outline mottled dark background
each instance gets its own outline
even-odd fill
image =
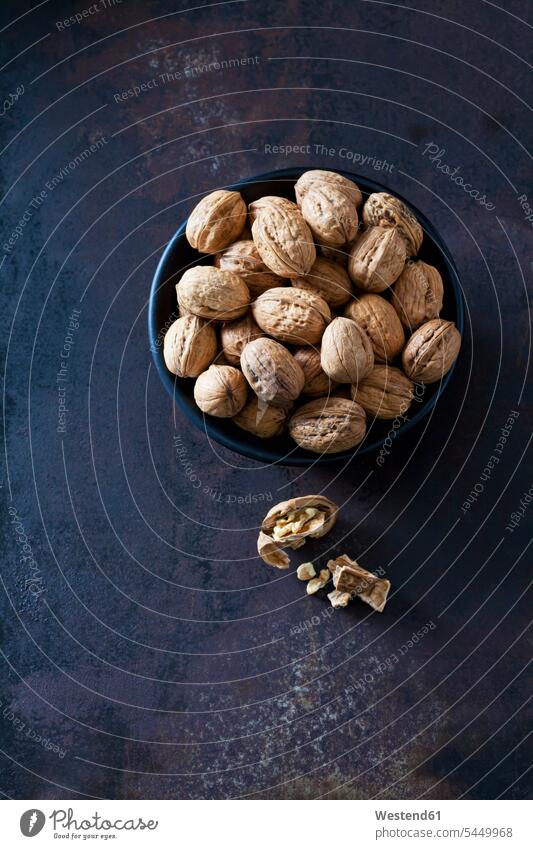
[[[192,3],[125,0],[103,6],[67,28],[60,22],[91,4],[4,0],[2,7],[2,99],[11,97],[0,118],[2,195],[1,247],[4,420],[0,734],[2,738],[1,793],[11,798],[372,798],[522,798],[528,794],[529,662],[531,486],[531,397],[526,394],[530,344],[527,283],[530,272],[531,222],[523,205],[532,202],[529,56],[533,8],[526,0],[454,0]],[[346,468],[263,468],[212,444],[175,411],[155,372],[147,343],[147,299],[151,278],[164,245],[203,192],[289,165],[349,169],[381,181],[425,211],[448,245],[460,272],[467,312],[465,343],[453,379],[429,421],[397,442],[381,469],[373,456],[356,459]],[[327,598],[307,598],[294,574],[271,571],[255,557],[255,530],[269,502],[321,490],[344,506],[334,547],[389,575],[394,590],[383,616],[357,603],[330,616]],[[480,195],[469,196],[424,153],[430,143],[443,150],[439,157]],[[57,377],[72,310],[80,310],[63,385]],[[324,145],[331,153],[269,154],[267,145]],[[58,433],[58,387],[66,387],[66,432]],[[499,456],[486,471],[512,410],[517,412]],[[238,58],[248,63],[201,72],[202,65]],[[144,83],[144,91],[119,101],[118,94]],[[316,558],[333,540],[305,551]]]

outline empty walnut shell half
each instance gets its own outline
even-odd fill
[[[368,604],[378,612],[383,612],[391,584],[387,579],[383,579],[359,566],[359,564],[346,555],[342,555],[328,562],[327,566],[333,575],[333,583],[337,593],[346,593],[352,597],[357,597]]]
[[[262,523],[257,545],[260,557],[268,564],[284,570],[289,567],[289,558],[283,549],[289,548],[294,550],[301,547],[308,538],[314,539],[322,537],[330,531],[336,521],[338,508],[336,504],[324,496],[318,495],[297,497],[281,503],[270,509]]]
[[[376,365],[368,376],[357,385],[352,387],[352,399],[360,404],[367,413],[379,419],[393,419],[399,416],[403,416],[411,405],[414,395],[414,384],[400,369],[384,365]]]
[[[359,288],[369,292],[377,292],[385,291],[399,276],[404,268],[406,257],[405,241],[395,228],[371,227],[361,234],[354,244],[349,254],[348,267],[348,272],[351,279]]]
[[[364,224],[368,227],[375,225],[387,228],[393,227],[398,229],[405,242],[408,256],[417,256],[423,240],[423,230],[415,216],[400,199],[386,193],[381,192],[371,194],[364,205],[362,215]]]
[[[219,190],[209,194],[200,201],[190,214],[186,228],[186,237],[192,247],[203,253],[212,253],[220,251],[239,238],[246,224],[247,212],[246,204],[238,191]]]
[[[402,324],[406,330],[412,332],[424,323],[439,317],[443,304],[443,296],[444,292],[442,278],[438,270],[434,267],[420,260],[415,262],[408,262],[393,288],[391,302],[399,317]]]
[[[305,404],[294,413],[289,422],[289,430],[292,437],[299,446],[314,453],[321,454],[332,454],[352,449],[362,441],[366,432],[366,413],[360,405],[350,400],[333,396],[327,399],[319,398]]]
[[[438,381],[450,370],[458,355],[461,344],[461,336],[453,322],[440,319],[435,319],[426,323],[416,330],[409,340],[402,354],[402,360],[404,371],[413,381],[426,384]]]
[[[312,267],[308,275],[304,277],[293,278],[291,282],[293,287],[314,293],[322,297],[331,308],[336,308],[346,303],[350,298],[353,292],[350,278],[344,268],[338,263],[318,257]]]

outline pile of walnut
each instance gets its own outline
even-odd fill
[[[269,511],[262,522],[257,544],[260,557],[268,564],[281,569],[289,569],[290,561],[285,549],[298,549],[309,539],[319,538],[328,533],[336,522],[338,507],[329,499],[320,495],[298,497],[278,504]],[[384,610],[391,583],[360,567],[358,563],[344,554],[328,561],[327,568],[320,570],[318,577],[312,562],[302,563],[297,570],[297,578],[307,581],[307,593],[311,595],[323,588],[332,580],[334,590],[327,595],[333,608],[346,607],[350,600],[357,597],[379,612]]]
[[[186,270],[176,288],[180,318],[171,325],[164,340],[164,358],[169,371],[181,378],[196,378],[193,395],[199,408],[208,415],[233,419],[236,425],[262,438],[273,438],[287,429],[298,446],[316,453],[333,453],[352,449],[365,437],[367,416],[390,420],[405,414],[414,397],[414,383],[434,383],[449,371],[459,352],[461,337],[453,322],[439,318],[443,299],[443,284],[439,270],[415,258],[423,240],[423,230],[411,211],[398,199],[386,193],[372,193],[362,207],[362,231],[358,220],[363,196],[355,183],[334,172],[315,170],[304,173],[295,184],[295,201],[267,195],[247,207],[239,192],[220,190],[207,195],[192,211],[186,229],[187,240],[199,253],[214,254],[214,265],[197,265]]]

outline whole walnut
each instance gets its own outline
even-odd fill
[[[270,438],[280,435],[284,430],[288,414],[288,409],[270,405],[256,397],[252,397],[235,417],[234,421],[236,425],[260,438]]]
[[[223,271],[211,266],[200,265],[188,269],[183,275],[176,288],[179,307],[187,312],[209,319],[231,321],[246,313],[250,300],[250,294],[246,285],[238,275],[228,271]]]
[[[350,277],[357,286],[369,292],[379,292],[383,291],[396,280],[404,268],[406,257],[406,251],[405,242],[397,230],[392,228],[371,227],[360,235],[352,247],[348,261],[348,273]]]
[[[217,342],[215,329],[212,324],[192,314],[188,314],[177,319],[170,327],[165,335],[163,352],[166,365],[170,372],[182,378],[191,378],[196,377],[206,369],[214,358],[217,352]]]
[[[292,437],[299,446],[314,453],[325,454],[330,454],[348,450],[359,444],[365,436],[366,430],[366,416],[362,407],[354,401],[334,397],[326,399],[320,398],[309,402],[297,410],[292,416],[289,422],[289,430]]]
[[[262,260],[252,239],[241,239],[216,255],[214,262],[215,267],[238,274],[248,287],[252,299],[270,288],[284,286],[287,281],[270,271]]]
[[[334,172],[318,170],[306,171],[295,184],[296,197],[303,216],[318,241],[324,245],[336,247],[351,241],[357,233],[358,223],[357,206],[362,197],[359,188],[349,180]]]
[[[321,351],[310,346],[296,348],[293,355],[295,359],[303,369],[305,380],[303,390],[303,394],[312,397],[319,397],[328,395],[336,388],[337,383],[331,379],[323,370],[321,364]]]
[[[364,224],[368,227],[375,225],[387,228],[397,228],[405,241],[408,256],[416,256],[421,246],[423,238],[423,230],[415,216],[399,198],[381,192],[370,194],[364,206],[362,215]]]
[[[458,355],[461,343],[461,336],[454,323],[443,319],[433,319],[423,325],[414,332],[403,351],[402,360],[404,370],[408,377],[418,383],[428,384],[438,381],[450,370]]]
[[[208,370],[204,372],[197,378],[194,388],[194,398],[199,408],[205,413],[216,417],[227,418],[233,417],[242,409],[246,402],[248,389],[246,382],[241,372],[232,366],[218,365],[211,365]]]
[[[405,414],[412,402],[414,395],[414,385],[400,369],[385,365],[376,365],[368,376],[356,386],[352,387],[352,399],[360,404],[367,413],[379,419],[392,419]]]
[[[254,339],[262,337],[265,335],[258,326],[250,313],[248,313],[241,318],[231,322],[223,323],[220,333],[221,342],[223,353],[228,364],[236,366],[240,366],[240,358],[242,351],[246,344]]]
[[[420,260],[415,262],[408,262],[393,289],[391,302],[405,328],[411,332],[427,321],[439,317],[442,308],[444,292],[442,278],[438,270],[434,267]]]
[[[343,317],[336,317],[329,325],[323,335],[321,350],[321,364],[324,371],[331,379],[339,383],[345,383],[356,384],[370,373],[374,365],[374,355],[371,341],[363,329],[353,320]]]
[[[376,294],[367,294],[350,302],[345,311],[345,315],[355,321],[370,337],[376,362],[390,362],[399,354],[405,343],[405,337],[403,328],[396,312],[390,303],[381,296]]]
[[[214,253],[222,250],[234,241],[239,238],[245,226],[247,217],[247,211],[246,204],[238,191],[219,190],[209,194],[200,201],[190,214],[186,228],[186,237],[192,247],[203,253]]]
[[[290,344],[301,345],[314,344],[320,341],[324,330],[331,318],[331,312],[325,300],[314,293],[291,287],[280,287],[270,289],[258,297],[252,304],[252,312],[255,320],[261,329],[276,339]]]
[[[301,393],[304,383],[304,374],[302,369],[291,354],[283,345],[269,338],[261,338],[248,343],[241,354],[241,365],[244,376],[259,399],[269,404],[287,409]]]
[[[294,212],[299,212],[299,208],[295,202],[280,196],[264,196],[249,204],[248,208],[250,224],[252,224],[258,216],[265,211],[271,210],[274,207],[284,209],[290,214]]]
[[[318,257],[307,275],[302,277],[293,278],[291,282],[293,287],[312,292],[322,297],[331,308],[336,308],[346,303],[352,295],[352,286],[348,274],[342,266],[338,263]]]
[[[252,226],[253,241],[262,260],[270,270],[281,277],[288,278],[308,274],[316,258],[316,252],[311,231],[298,209],[289,209],[284,205],[274,204],[267,207],[256,216]]]

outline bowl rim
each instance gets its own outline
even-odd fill
[[[210,438],[242,456],[265,463],[305,467],[315,465],[326,465],[344,462],[380,449],[383,445],[384,437],[347,451],[331,454],[314,455],[308,451],[309,456],[283,456],[266,445],[259,448],[249,446],[238,438],[218,430],[202,412],[188,406],[178,388],[177,380],[168,370],[164,361],[162,343],[158,343],[160,332],[157,325],[157,315],[158,291],[166,280],[165,269],[177,243],[184,237],[187,223],[186,218],[180,225],[166,246],[156,268],[149,293],[148,314],[148,326],[149,346],[156,369],[165,389],[178,407],[193,424]],[[453,259],[445,243],[429,219],[414,205],[399,193],[370,178],[340,169],[330,169],[360,185],[364,192],[385,192],[398,198],[413,210],[425,233],[429,234],[442,256],[453,292],[456,306],[456,327],[463,336],[464,330],[464,304],[459,276]],[[394,439],[407,432],[429,415],[447,386],[457,364],[456,360],[431,397],[421,407],[413,417],[405,421],[397,428],[392,428],[388,435]],[[238,191],[247,185],[280,179],[295,180],[303,173],[312,170],[325,170],[316,166],[295,166],[256,175],[223,187],[231,191]]]

